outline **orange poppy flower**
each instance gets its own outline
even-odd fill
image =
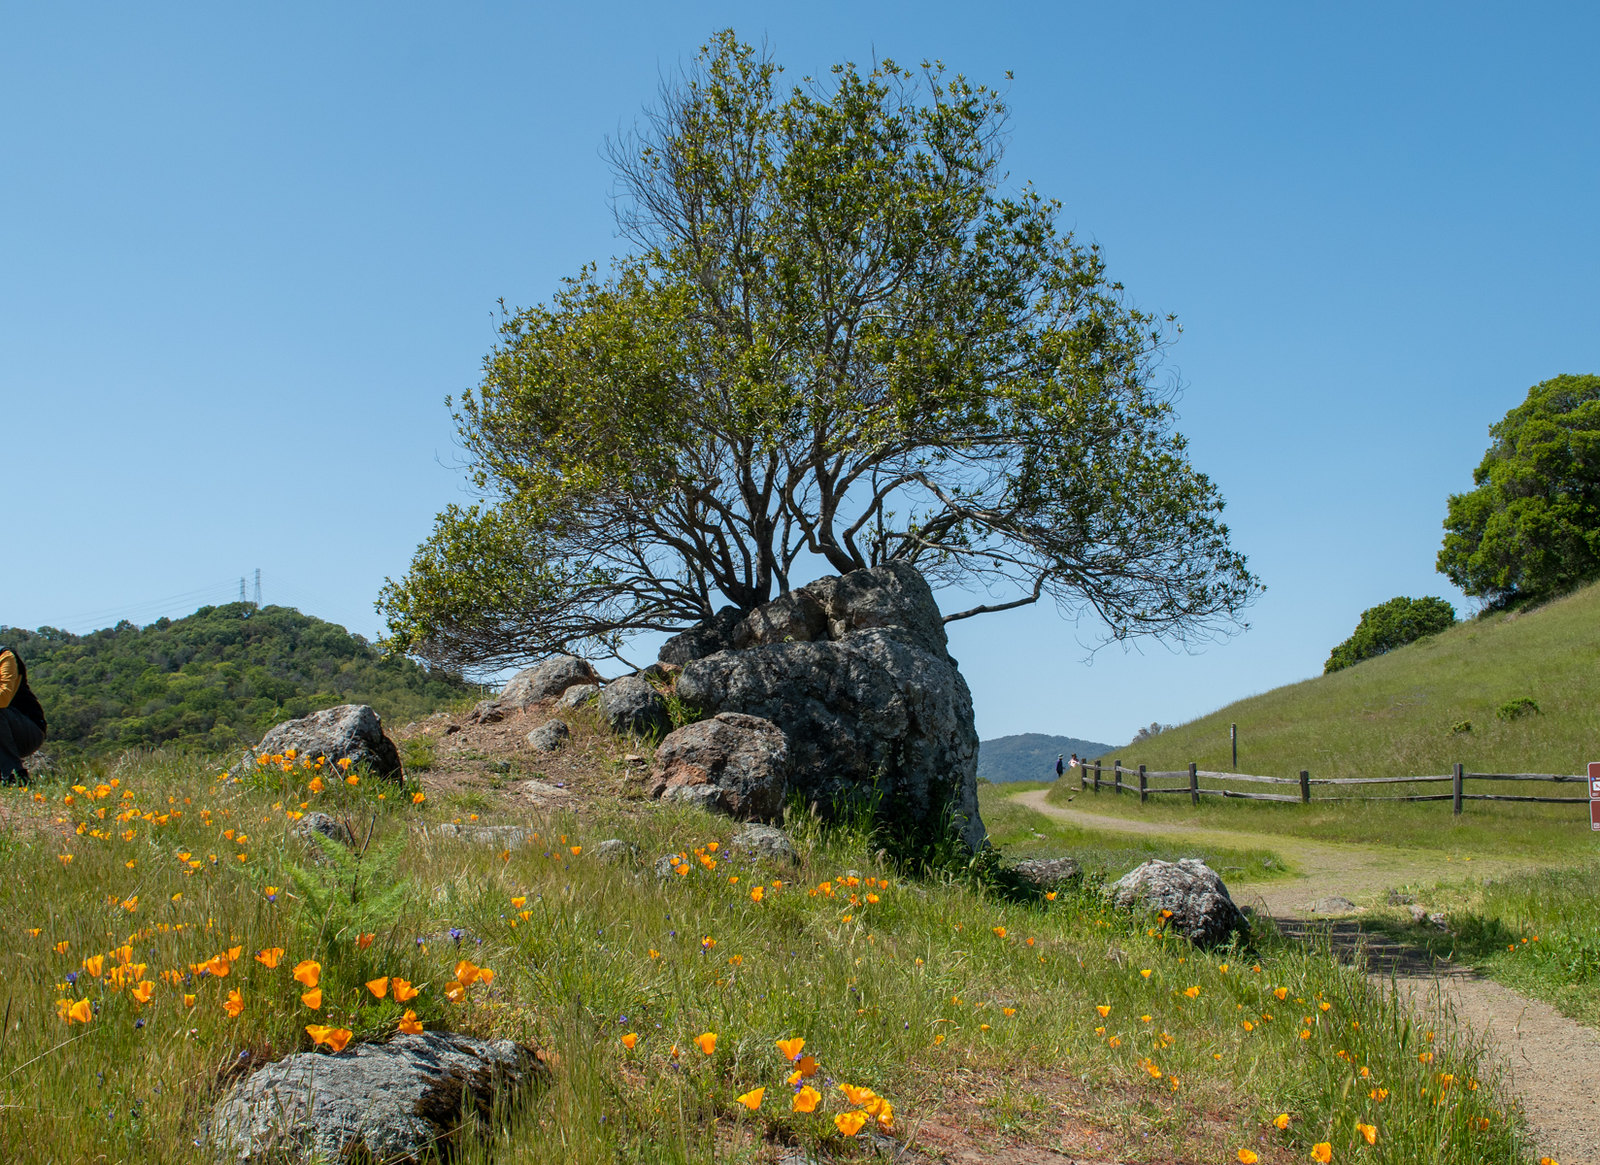
[[[293,978],[308,988],[316,988],[319,982],[321,967],[320,963],[310,960],[305,960],[296,965],[293,971]]]
[[[714,1053],[718,1037],[716,1033],[710,1032],[705,1032],[695,1038],[694,1042],[705,1055],[709,1056]]]
[[[312,1010],[319,1010],[322,1006],[322,992],[319,986],[301,994],[301,999],[303,1005]]]
[[[867,1118],[865,1113],[858,1111],[838,1114],[834,1117],[834,1123],[841,1133],[848,1137],[855,1136],[866,1122]]]
[[[367,982],[365,985],[372,993],[377,998],[384,998],[388,991],[390,981],[388,976],[384,976]]]
[[[396,976],[392,981],[393,998],[398,1002],[404,1003],[420,994],[420,990],[413,987],[410,982]]]
[[[405,1034],[420,1034],[423,1030],[423,1026],[413,1009],[407,1009],[398,1024],[398,1030]]]
[[[761,1104],[764,1097],[764,1087],[758,1087],[737,1097],[737,1101],[751,1111],[756,1111]]]
[[[284,949],[275,947],[259,951],[255,956],[255,960],[269,969],[275,969],[284,953]]]
[[[233,1018],[237,1018],[242,1013],[244,1006],[241,992],[237,989],[231,991],[223,1006],[228,1015]]]
[[[631,1051],[636,1045],[639,1036],[634,1032],[629,1032],[620,1037],[620,1041],[625,1048]]]
[[[814,1112],[821,1100],[821,1094],[815,1089],[808,1085],[801,1088],[794,1098],[792,1104],[792,1110],[801,1113]]]

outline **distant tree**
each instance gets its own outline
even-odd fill
[[[1325,665],[1325,675],[1386,653],[1423,637],[1447,629],[1456,622],[1456,614],[1452,605],[1439,597],[1410,598],[1397,597],[1363,612],[1357,628],[1351,637],[1333,649]]]
[[[1489,429],[1494,440],[1474,474],[1475,490],[1449,497],[1444,539],[1436,567],[1467,594],[1487,599],[1492,607],[1549,597],[1600,576],[1600,375],[1562,375],[1531,387],[1526,400]]]
[[[1164,725],[1157,721],[1145,727],[1141,727],[1134,736],[1132,743],[1137,743],[1146,741],[1170,729],[1173,725]]]
[[[931,65],[834,66],[831,77],[783,90],[777,65],[723,31],[679,83],[667,86],[638,133],[612,146],[621,232],[634,246],[604,277],[592,267],[569,279],[547,304],[509,314],[479,384],[454,405],[476,504],[446,509],[403,580],[382,591],[391,647],[452,668],[491,668],[557,650],[614,649],[627,632],[683,628],[727,604],[750,610],[819,567],[844,572],[897,559],[984,597],[951,619],[1053,599],[1066,614],[1093,613],[1115,638],[1148,634],[1181,640],[1232,627],[1260,586],[1231,546],[1216,486],[1191,466],[1157,370],[1167,326],[1128,305],[1098,253],[1058,227],[1059,206],[1028,188],[1001,193],[1005,107],[998,93]]]

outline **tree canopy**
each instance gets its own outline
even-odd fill
[[[1352,636],[1334,648],[1325,664],[1324,674],[1328,674],[1389,652],[1423,637],[1448,629],[1456,623],[1456,612],[1451,604],[1439,597],[1412,598],[1401,596],[1365,610]]]
[[[718,34],[632,133],[609,147],[618,183],[617,222],[634,249],[603,274],[593,266],[566,280],[546,304],[507,313],[479,384],[452,403],[476,503],[446,508],[401,582],[388,582],[378,605],[390,622],[390,646],[454,668],[490,668],[557,650],[613,650],[628,632],[683,628],[727,604],[748,610],[820,570],[848,571],[899,558],[977,597],[950,619],[1053,599],[1067,616],[1097,615],[1110,639],[1142,634],[1189,640],[1233,627],[1260,586],[1230,544],[1219,491],[1189,464],[1159,360],[1173,326],[1128,305],[1095,246],[1081,244],[1058,226],[1059,205],[1028,187],[1002,192],[1001,148],[1007,113],[1000,93],[931,64],[835,65],[829,77],[782,89],[780,67],[727,32]]]
[[[1475,471],[1473,491],[1450,496],[1444,525],[1446,533],[1437,561],[1438,569],[1467,594],[1485,598],[1493,607],[1554,596],[1600,576],[1600,376],[1561,375],[1532,386],[1525,400],[1489,429],[1493,442]]]

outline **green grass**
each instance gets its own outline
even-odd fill
[[[1132,1160],[1230,1160],[1239,1146],[1302,1161],[1314,1141],[1331,1140],[1338,1161],[1470,1163],[1519,1159],[1519,1133],[1498,1078],[1464,1086],[1479,1068],[1472,1038],[1441,1026],[1432,1040],[1382,991],[1324,956],[1261,934],[1254,949],[1203,953],[1089,894],[1018,905],[957,877],[913,879],[883,864],[873,836],[797,823],[801,869],[765,869],[728,857],[732,823],[686,810],[649,808],[583,821],[564,815],[516,817],[539,831],[541,844],[503,853],[418,832],[449,810],[367,782],[307,793],[304,771],[236,784],[183,759],[146,758],[79,775],[79,792],[57,784],[0,800],[11,828],[0,872],[0,1160],[189,1163],[209,1158],[196,1139],[232,1065],[310,1049],[306,1023],[343,1024],[359,1040],[386,1038],[400,1010],[362,987],[374,976],[403,976],[423,988],[412,1006],[428,1026],[535,1042],[553,1053],[548,1094],[468,1136],[458,1162],[690,1162],[771,1160],[782,1143],[845,1159],[868,1151],[837,1133],[830,1118],[848,1106],[831,1085],[817,1114],[793,1113],[775,1039],[802,1036],[827,1080],[871,1087],[894,1103],[899,1138],[950,1112],[951,1100],[990,1080],[994,1127],[1024,1136],[1050,1118],[1053,1102],[1009,1083],[1031,1069],[1083,1084],[1093,1098],[1076,1117]],[[286,818],[303,803],[349,816],[376,838],[353,879],[349,863],[309,863]],[[304,958],[322,963],[323,1009],[308,1011],[288,970]],[[463,956],[497,973],[453,1005],[442,991]],[[615,835],[639,847],[638,865],[608,866],[592,858],[594,843]],[[688,874],[657,881],[649,865],[663,852],[682,853]],[[143,1006],[110,973],[126,963],[154,994]],[[227,977],[191,974],[193,966],[240,947]],[[57,1010],[83,999],[96,1011],[87,1025],[62,1020]],[[759,1085],[768,1090],[759,1112],[746,1112],[733,1098]],[[1356,1120],[1378,1125],[1377,1147],[1357,1147]],[[252,957],[269,946],[285,951],[275,970]],[[710,1056],[692,1042],[707,1031],[719,1037]],[[231,989],[244,1003],[236,1019],[223,1006]],[[1281,1111],[1293,1118],[1281,1134],[1268,1122]],[[485,819],[512,819],[502,802]]]
[[[1060,805],[1074,795],[1073,808],[1098,814],[1221,831],[1288,835],[1316,840],[1385,845],[1438,851],[1441,862],[1446,857],[1500,857],[1540,862],[1567,863],[1588,860],[1600,847],[1590,829],[1586,806],[1467,801],[1460,817],[1453,816],[1449,802],[1313,802],[1309,805],[1204,798],[1194,807],[1186,796],[1154,797],[1141,806],[1137,793],[1117,795],[1103,785],[1100,793],[1078,791],[1074,782],[1061,781],[1052,787],[1047,800]],[[1259,791],[1263,786],[1210,781],[1205,785]],[[1436,791],[1440,787],[1406,784],[1376,788]]]
[[[1408,913],[1394,912],[1383,918],[1387,931],[1443,956],[1471,966],[1506,985],[1552,1004],[1565,1014],[1593,1027],[1600,1027],[1600,916],[1595,909],[1595,887],[1600,878],[1600,863],[1573,868],[1530,871],[1466,887],[1446,885],[1415,889],[1416,902],[1428,911],[1448,914],[1448,933],[1428,924],[1414,925]]]
[[[1347,669],[1245,699],[1103,758],[1158,770],[1181,769],[1191,762],[1206,770],[1230,770],[1229,724],[1239,725],[1239,772],[1290,777],[1307,768],[1315,778],[1444,774],[1457,762],[1476,772],[1581,773],[1600,743],[1600,583],[1533,610],[1474,619],[1436,636]],[[1506,721],[1495,714],[1505,704],[1523,698],[1535,700],[1541,712]],[[1533,785],[1535,791],[1581,796],[1582,786]],[[1517,789],[1474,787],[1479,792],[1530,792],[1527,784]],[[1471,732],[1452,731],[1460,722],[1471,722]]]
[[[1191,842],[1179,836],[1160,838],[1082,829],[1046,816],[1011,799],[1015,793],[1048,787],[1043,781],[980,787],[980,812],[989,831],[990,841],[1012,858],[1071,856],[1078,860],[1084,871],[1110,881],[1151,859],[1199,858],[1227,878],[1254,883],[1292,875],[1291,865],[1276,851],[1266,848],[1241,849]]]

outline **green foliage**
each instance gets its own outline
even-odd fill
[[[40,697],[49,721],[49,749],[55,756],[102,755],[130,748],[172,746],[220,753],[255,742],[273,724],[341,703],[369,703],[388,721],[412,719],[474,695],[476,688],[449,674],[426,669],[402,657],[386,657],[344,628],[283,607],[235,603],[202,609],[180,620],[163,619],[141,628],[127,622],[82,636],[47,627],[34,631],[0,627],[0,641],[18,652],[28,666],[30,685]]]
[[[940,583],[987,590],[994,600],[952,618],[1051,598],[1068,614],[1093,613],[1115,639],[1145,633],[1181,639],[1230,627],[1259,588],[1220,520],[1223,502],[1212,482],[1192,468],[1156,370],[1169,326],[1129,306],[1098,253],[1058,227],[1060,206],[1027,187],[1002,196],[1001,142],[1007,111],[999,93],[933,66],[835,66],[829,78],[781,91],[777,66],[724,31],[649,116],[644,134],[612,146],[622,231],[636,247],[604,276],[592,267],[567,280],[546,304],[508,314],[479,386],[456,402],[455,418],[481,504],[446,509],[403,580],[383,589],[391,646],[452,667],[484,668],[553,651],[613,648],[626,632],[683,627],[727,603],[749,610],[819,561],[841,573],[895,559],[914,563]]]
[[[414,736],[400,742],[399,748],[403,769],[407,772],[420,772],[430,770],[437,761],[437,742],[430,736]]]
[[[1520,697],[1503,703],[1496,711],[1496,717],[1502,720],[1515,720],[1531,714],[1535,715],[1541,713],[1538,703],[1530,697]]]
[[[1494,441],[1474,473],[1474,491],[1449,497],[1444,541],[1437,560],[1437,568],[1468,594],[1485,598],[1496,606],[1551,597],[1600,576],[1600,375],[1562,375],[1533,386],[1524,401],[1490,429]]]
[[[1364,611],[1357,628],[1350,638],[1335,647],[1325,664],[1324,674],[1332,673],[1447,629],[1456,623],[1456,614],[1453,606],[1441,598],[1431,597],[1416,599],[1400,596]]]

